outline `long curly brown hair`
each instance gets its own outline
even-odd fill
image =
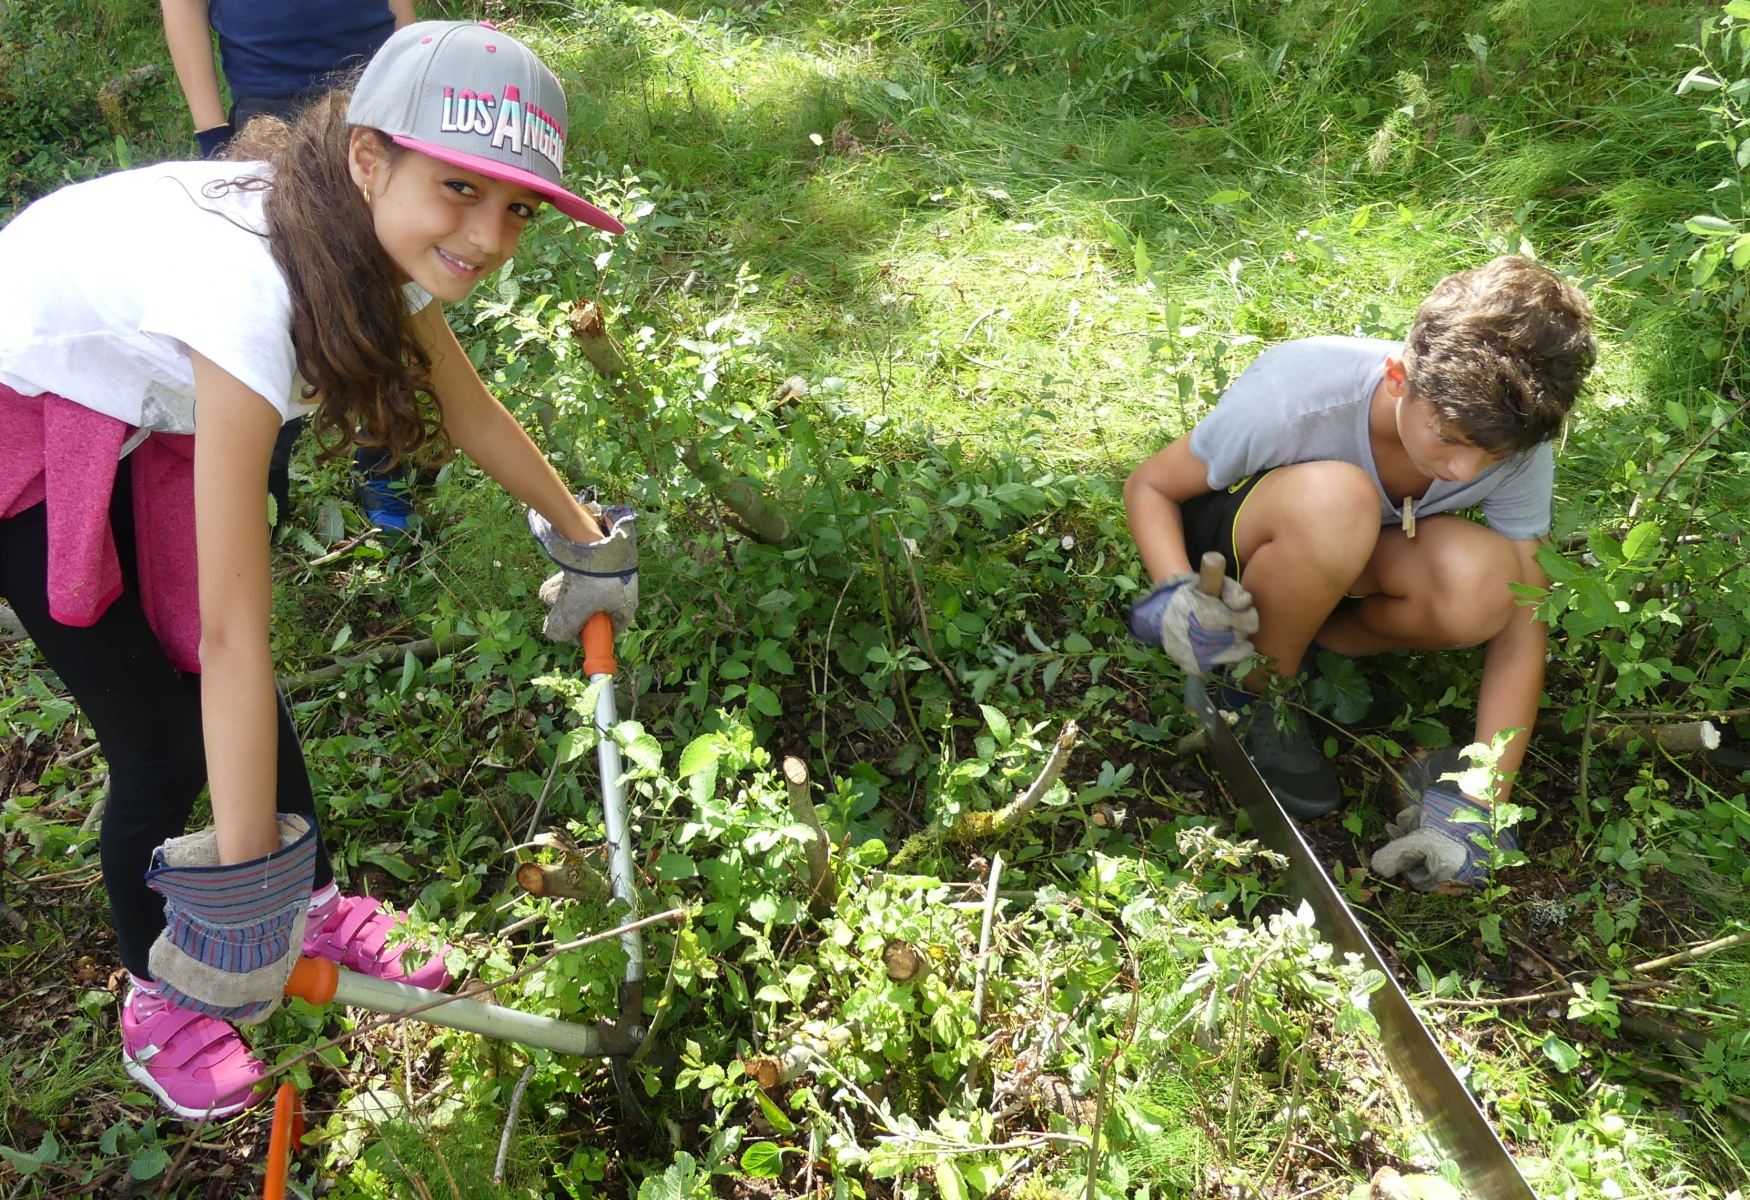
[[[325,457],[355,443],[386,448],[395,461],[410,455],[443,460],[453,451],[430,387],[430,357],[421,344],[403,294],[401,273],[378,243],[370,210],[348,172],[351,127],[346,118],[352,89],[343,87],[324,96],[293,121],[257,116],[227,148],[227,159],[267,163],[268,171],[223,182],[217,187],[263,191],[267,236],[273,256],[287,279],[292,303],[292,338],[299,370],[309,386],[305,398],[320,397],[313,424]],[[374,129],[391,164],[408,152]]]

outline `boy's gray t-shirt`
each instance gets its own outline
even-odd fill
[[[1403,515],[1388,499],[1374,461],[1369,433],[1370,402],[1383,377],[1386,357],[1402,354],[1402,342],[1333,336],[1293,340],[1266,351],[1244,371],[1190,435],[1190,452],[1206,467],[1209,486],[1218,491],[1269,468],[1313,461],[1343,461],[1363,469],[1374,481],[1381,501],[1381,525],[1401,525]],[[1468,483],[1434,480],[1414,508],[1419,517],[1480,505],[1491,529],[1512,540],[1531,540],[1547,534],[1551,527],[1554,471],[1552,446],[1546,443],[1496,463]]]

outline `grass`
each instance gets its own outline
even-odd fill
[[[1716,210],[1720,172],[1694,99],[1675,95],[1701,11],[1685,4],[1374,3],[1310,0],[1265,4],[1062,0],[634,5],[488,2],[421,9],[501,21],[558,65],[571,98],[574,178],[623,209],[648,199],[635,257],[543,227],[495,292],[456,317],[494,387],[533,422],[557,417],[552,443],[577,477],[651,489],[645,630],[622,645],[647,687],[723,692],[706,668],[743,649],[771,564],[729,534],[679,476],[650,482],[635,431],[576,373],[534,377],[512,349],[531,293],[600,298],[627,343],[646,325],[672,396],[698,384],[720,319],[748,344],[723,357],[726,387],[698,404],[763,475],[795,470],[788,445],[730,411],[798,372],[841,417],[858,489],[875,469],[961,443],[976,455],[1020,454],[1079,487],[1080,506],[1005,528],[988,557],[1031,564],[993,604],[981,666],[1063,626],[1107,649],[1111,614],[1054,604],[1042,557],[1066,532],[1102,556],[1073,568],[1109,609],[1132,571],[1111,487],[1137,459],[1188,429],[1257,353],[1282,339],[1337,331],[1396,336],[1436,279],[1501,252],[1534,252],[1587,284],[1601,319],[1601,367],[1559,456],[1557,535],[1615,523],[1688,444],[1669,407],[1699,414],[1739,376],[1712,313],[1640,269],[1666,252],[1686,216]],[[503,609],[507,625],[478,653],[318,691],[299,710],[349,872],[450,921],[499,901],[497,863],[563,721],[522,698],[552,655],[525,637],[539,567],[514,506],[459,464],[424,486],[420,507],[437,536],[427,553],[365,555],[319,571],[294,535],[283,542],[275,646],[286,671],[364,644]],[[1448,1051],[1475,1068],[1495,1116],[1551,1196],[1721,1195],[1746,1178],[1744,1028],[1723,1022],[1704,1059],[1684,1063],[1557,1004],[1499,1011],[1432,1008]],[[1565,971],[1606,973],[1747,916],[1742,877],[1719,860],[1735,838],[1732,773],[1603,754],[1594,785],[1639,852],[1670,851],[1664,871],[1614,867],[1599,854],[1613,839],[1574,827],[1575,755],[1541,741],[1523,786],[1542,808],[1531,845],[1540,863],[1507,905],[1509,928]],[[1309,1116],[1236,1128],[1205,1120],[1208,1045],[1159,1029],[1180,1066],[1137,1076],[1126,1141],[1101,1185],[1118,1193],[1307,1195],[1408,1156],[1385,1093],[1371,1099],[1353,1041],[1292,1019],[1320,1074]],[[98,88],[134,66],[167,62],[147,0],[0,6],[9,208],[62,181],[193,150],[168,72],[106,115]],[[66,985],[103,914],[33,894],[31,940],[7,944],[7,1003],[41,1024],[11,1024],[0,1143],[24,1149],[53,1127],[81,1149],[72,1176],[162,1178],[158,1132],[115,1066],[96,984]],[[503,1103],[521,1062],[478,1047],[415,1057],[399,1043],[371,1041],[317,1085],[345,1195],[486,1195]],[[612,1145],[613,1095],[601,1076],[541,1074],[505,1196],[630,1191],[731,1119],[757,1130],[746,1095],[711,1108],[676,1101],[650,1144]],[[99,764],[61,765],[83,736],[26,687],[38,664],[23,646],[6,663],[9,726],[44,738],[1,791],[9,868],[22,879],[95,857],[76,827]],[[1209,809],[1210,782],[1161,750],[1183,728],[1157,672],[1119,663],[1111,697],[1076,711],[1104,758],[1140,765],[1128,801],[1158,830]],[[1543,986],[1531,958],[1479,950],[1476,904],[1389,892],[1366,902],[1376,929],[1446,997]],[[1357,737],[1411,739],[1391,722],[1411,709],[1463,735],[1478,658],[1394,656],[1368,669],[1374,701]],[[885,771],[906,735],[854,716],[879,695],[848,691],[823,706],[817,752],[874,775],[888,811],[922,815],[936,776]],[[1328,859],[1351,864],[1388,806],[1389,781],[1363,746],[1345,739],[1341,759],[1362,829],[1321,831]],[[174,1189],[189,1196],[243,1192],[253,1135],[244,1121],[195,1152]],[[1674,1003],[1741,1013],[1750,958],[1742,949],[1680,972]],[[761,1019],[721,999],[726,981],[703,990],[680,1028],[733,1060]],[[343,471],[304,452],[291,518],[309,536],[320,504],[346,501]],[[1576,636],[1560,641],[1548,691],[1556,704],[1584,703],[1597,645]],[[1239,1029],[1246,1094],[1263,1111],[1284,1104],[1268,1038]],[[1043,721],[1077,703],[1027,677],[991,701]],[[836,661],[832,634],[808,627],[770,636],[813,674]],[[1075,1155],[1013,1181],[1027,1195],[1073,1195],[1082,1161]],[[973,593],[982,578],[926,541],[923,583]],[[1238,868],[1207,904],[1207,919],[1250,914],[1257,880]],[[1156,944],[1138,984],[1165,1004],[1185,968]],[[666,739],[709,729],[714,699],[649,719]],[[742,1196],[802,1188],[794,1174],[766,1184],[734,1170],[708,1185]],[[468,1093],[378,1112],[358,1098],[446,1087]],[[1684,498],[1731,511],[1724,458]],[[837,627],[840,688],[847,631],[884,617],[853,600]],[[1095,1031],[1065,1059],[1082,1073],[1109,1048]],[[785,587],[830,589],[812,551]],[[1571,915],[1535,930],[1523,901],[1565,904]],[[272,1027],[273,1045],[293,1047],[312,1032],[288,1016]],[[1140,833],[1124,853],[1172,856],[1171,840]],[[568,781],[554,806],[587,817],[587,790]],[[1211,922],[1177,948],[1195,956],[1222,936]],[[46,1173],[17,1178],[14,1195],[49,1195]],[[396,691],[425,696],[416,718],[391,712]],[[807,752],[802,733],[778,721],[764,732]],[[1326,1139],[1276,1158],[1298,1127]],[[948,1189],[908,1176],[892,1196]],[[1652,1064],[1697,1086],[1634,1073]],[[92,1144],[121,1121],[111,1154]]]

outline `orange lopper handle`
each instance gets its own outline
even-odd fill
[[[285,1200],[291,1155],[301,1149],[304,1132],[304,1120],[299,1095],[295,1086],[288,1081],[280,1085],[276,1094],[263,1194],[265,1200]]]
[[[585,625],[581,637],[585,655],[584,670],[587,677],[604,674],[617,675],[617,664],[614,657],[613,640],[614,635],[611,618],[606,612],[596,612]]]
[[[301,957],[295,965],[284,989],[285,995],[302,999],[313,1004],[325,1005],[333,1001],[338,984],[339,969],[336,963],[324,959]]]

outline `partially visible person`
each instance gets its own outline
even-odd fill
[[[1523,759],[1537,713],[1545,665],[1546,630],[1512,586],[1548,586],[1535,555],[1552,522],[1554,440],[1596,359],[1590,307],[1583,294],[1534,261],[1505,256],[1443,280],[1420,307],[1405,342],[1322,336],[1283,343],[1258,357],[1196,428],[1137,467],[1124,486],[1131,531],[1156,588],[1131,611],[1132,635],[1168,650],[1189,674],[1257,656],[1258,665],[1223,690],[1224,706],[1244,714],[1248,752],[1287,810],[1303,820],[1331,812],[1341,803],[1342,788],[1293,705],[1258,698],[1271,681],[1303,675],[1321,649],[1347,655],[1488,645],[1476,707],[1475,742],[1515,729],[1497,765],[1505,781],[1493,796],[1468,796],[1436,776],[1388,830],[1392,840],[1372,857],[1375,870],[1427,891],[1443,883],[1476,884],[1487,878],[1489,855],[1468,836],[1489,805],[1505,797]],[[1230,578],[1221,597],[1199,597],[1192,565],[1211,549],[1223,555]],[[1488,527],[1457,514],[1478,507]]]
[[[236,133],[256,116],[269,115],[289,120],[369,60],[394,31],[416,20],[412,0],[160,0],[168,44],[204,159],[218,158]],[[379,447],[358,446],[353,455],[354,491],[368,521],[392,536],[406,535],[412,514],[409,467],[392,461]],[[288,510],[290,456],[308,418],[299,418],[285,425],[276,442],[269,472],[269,493],[274,497],[276,518]],[[223,103],[212,46],[214,34],[232,101],[228,110]]]

